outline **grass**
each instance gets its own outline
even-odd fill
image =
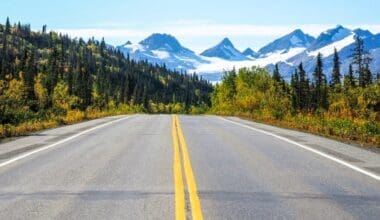
[[[45,129],[54,128],[59,126],[72,124],[87,120],[90,120],[110,116],[135,113],[133,111],[138,109],[122,108],[118,109],[102,111],[93,109],[90,109],[86,111],[73,110],[67,111],[66,115],[58,115],[60,116],[52,115],[43,119],[35,119],[15,125],[9,124],[4,124],[0,125],[0,138],[6,138],[10,137],[23,136],[33,132],[39,131]]]
[[[281,119],[276,119],[272,117],[267,117],[262,114],[256,113],[216,113],[222,115],[230,115],[239,117],[257,122],[281,127],[310,133],[334,139],[345,142],[357,144],[368,147],[375,147],[380,148],[380,123],[378,122],[360,119],[345,119],[330,117],[318,117],[306,114],[286,115]]]

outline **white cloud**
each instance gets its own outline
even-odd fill
[[[324,24],[296,25],[261,25],[239,24],[215,24],[208,21],[198,20],[193,21],[179,20],[177,22],[165,25],[158,25],[150,27],[143,27],[142,29],[134,28],[124,28],[122,27],[118,28],[113,25],[109,25],[108,27],[98,28],[63,29],[59,29],[58,32],[67,33],[74,36],[91,37],[91,36],[100,37],[122,37],[126,36],[137,37],[144,37],[154,32],[163,32],[172,34],[176,36],[195,37],[224,36],[226,35],[231,36],[280,36],[288,33],[297,28],[301,29],[305,32],[315,36],[327,29],[334,27],[336,25]],[[380,32],[380,24],[371,25],[366,24],[362,25],[343,25],[349,28],[355,28],[359,27],[364,29],[368,29],[373,32],[376,33]]]
[[[61,29],[57,30],[62,33],[66,33],[73,37],[80,37],[87,38],[94,37],[98,39],[104,37],[108,39],[126,39],[140,40],[148,36],[153,33],[166,33],[171,34],[180,39],[188,39],[197,38],[198,44],[200,39],[210,38],[235,37],[251,39],[254,44],[256,38],[267,38],[268,42],[276,38],[289,33],[298,28],[302,29],[304,32],[317,37],[322,32],[336,26],[336,24],[319,24],[297,25],[262,25],[240,24],[220,24],[205,20],[179,20],[171,23],[151,24],[151,26],[137,25],[126,27],[119,23],[114,23],[110,22],[101,24],[94,28]],[[358,28],[367,29],[374,33],[380,33],[380,24],[373,24],[353,25],[347,24],[343,26],[353,29]],[[188,45],[192,47],[197,47],[197,45]]]
[[[150,34],[150,32],[137,30],[120,28],[82,28],[78,29],[62,29],[54,30],[61,33],[67,34],[73,37],[79,37],[88,38],[93,37],[97,38],[108,37],[125,37],[129,36],[134,37],[145,37]]]

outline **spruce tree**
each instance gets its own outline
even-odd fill
[[[356,86],[356,82],[353,69],[352,64],[350,64],[349,67],[348,74],[346,76],[346,80],[345,84],[348,84],[346,85],[350,87],[354,87]]]
[[[368,63],[366,63],[363,71],[364,79],[365,83],[364,86],[368,86],[368,85],[372,84],[372,73],[371,71]]]
[[[340,66],[341,63],[340,62],[339,56],[336,48],[334,49],[333,66],[331,81],[331,84],[330,84],[332,88],[340,87],[341,83],[341,79]]]
[[[292,99],[292,105],[294,110],[299,110],[300,108],[300,82],[298,72],[296,69],[293,75],[292,73],[291,80],[291,85],[292,91],[291,95]]]
[[[352,63],[356,65],[356,72],[358,76],[358,82],[359,86],[363,87],[363,88],[370,84],[371,79],[372,78],[367,75],[369,71],[366,70],[366,66],[367,68],[373,59],[369,57],[369,52],[365,50],[364,45],[364,41],[358,36],[357,35],[355,43],[355,47],[353,50],[353,56],[352,54],[353,61]]]
[[[299,104],[301,109],[304,110],[308,108],[309,106],[309,96],[310,98],[309,89],[309,81],[306,74],[305,70],[304,70],[302,62],[301,62],[298,67],[299,81]]]
[[[278,64],[275,64],[275,67],[272,75],[272,79],[277,82],[280,83],[282,82],[282,77],[279,71],[279,69]]]
[[[314,87],[313,96],[313,100],[315,108],[322,108],[327,109],[328,105],[327,98],[327,88],[326,84],[327,84],[325,75],[323,72],[323,66],[322,57],[321,53],[318,53],[317,57],[316,66],[313,75],[313,81]]]
[[[9,17],[7,17],[6,22],[5,29],[5,33],[6,35],[11,33],[11,27],[9,19]]]
[[[35,61],[35,51],[33,50],[30,52],[29,53],[27,49],[26,52],[26,58],[25,56],[26,61],[25,66],[23,72],[24,73],[25,89],[27,97],[29,100],[33,100],[35,99],[34,84],[34,80],[36,72]]]

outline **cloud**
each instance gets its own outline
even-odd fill
[[[178,21],[171,23],[137,27],[137,26],[125,28],[126,27],[117,27],[118,24],[108,23],[108,25],[103,24],[103,27],[91,28],[63,29],[58,29],[58,32],[66,33],[73,37],[79,37],[88,38],[92,37],[99,38],[103,37],[110,38],[144,38],[153,33],[168,33],[178,37],[197,37],[201,38],[206,37],[222,37],[226,36],[235,37],[278,37],[289,33],[298,28],[302,29],[306,33],[316,36],[327,29],[335,27],[337,24],[325,24],[293,25],[262,25],[240,24],[218,24],[205,20],[178,20]],[[367,24],[361,25],[343,25],[349,28],[354,29],[359,27],[363,29],[367,29],[375,33],[380,33],[380,24],[375,24],[373,25]]]
[[[151,32],[137,30],[120,28],[121,29],[115,28],[79,28],[77,29],[58,29],[55,31],[65,34],[67,34],[73,37],[79,37],[88,38],[93,37],[97,38],[108,37],[124,37],[128,36],[135,37],[145,37],[151,33]]]

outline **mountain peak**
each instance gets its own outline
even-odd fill
[[[344,33],[351,33],[351,30],[341,25],[337,25],[335,28],[329,29],[325,32],[324,33],[324,34],[335,35],[341,33],[341,34]]]
[[[353,32],[358,36],[362,38],[372,37],[374,36],[369,30],[365,30],[358,28],[359,29],[355,29]]]
[[[202,52],[201,55],[207,57],[216,57],[221,58],[227,60],[235,60],[233,61],[242,60],[246,60],[247,58],[239,51],[235,48],[233,44],[228,38],[224,38],[220,43],[213,47]]]
[[[249,54],[255,52],[250,48],[248,46],[248,48],[244,50],[243,54]]]
[[[178,52],[184,49],[179,42],[174,36],[168,34],[154,33],[147,38],[140,42],[140,44],[146,47],[147,49],[152,50],[156,50],[161,49],[172,52]]]
[[[292,32],[272,42],[259,50],[259,54],[267,54],[272,53],[278,51],[286,51],[293,48],[306,48],[311,45],[311,44],[315,39],[311,36],[307,34],[305,34],[301,29],[297,29]]]
[[[248,47],[248,48],[244,50],[242,54],[248,57],[257,58],[259,54],[251,49],[251,48]]]
[[[294,31],[289,34],[291,35],[305,35],[305,33],[300,29],[295,29]]]
[[[235,46],[233,45],[229,38],[225,37],[220,43],[220,45],[228,46],[233,47]]]
[[[308,49],[311,50],[315,50],[323,47],[334,42],[340,41],[349,36],[353,33],[351,29],[346,28],[341,25],[337,25],[337,26],[331,29],[326,30],[326,31],[321,33],[310,48]]]

